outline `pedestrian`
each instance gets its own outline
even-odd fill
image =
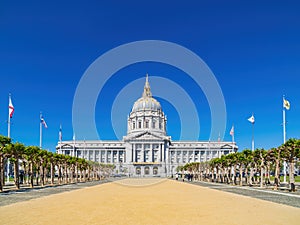
[[[178,174],[177,172],[175,176],[176,180],[178,180]]]

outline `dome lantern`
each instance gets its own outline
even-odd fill
[[[161,106],[159,102],[155,99],[152,96],[152,95],[149,82],[148,79],[148,73],[146,76],[145,86],[144,84],[144,90],[141,98],[138,99],[134,104],[132,110],[132,112],[135,112],[143,110],[152,110],[156,111],[161,110]]]

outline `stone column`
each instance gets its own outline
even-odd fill
[[[133,162],[136,162],[136,144],[134,144],[133,147]]]
[[[145,146],[146,145],[142,144],[141,155],[141,162],[144,162],[145,160]]]
[[[150,145],[150,146],[151,160],[149,161],[154,162],[154,153],[153,144]],[[151,124],[151,126],[152,126],[152,125]]]
[[[163,160],[163,155],[162,148],[162,144],[160,144],[159,157],[159,161],[162,162]]]

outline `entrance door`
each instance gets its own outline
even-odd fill
[[[144,170],[145,175],[149,175],[150,173],[150,169],[147,165]]]
[[[141,167],[136,167],[136,175],[141,175]]]

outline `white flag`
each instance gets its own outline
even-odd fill
[[[234,134],[234,127],[233,125],[230,131],[230,135],[233,136]]]
[[[288,110],[290,109],[290,102],[288,100],[284,99],[283,100],[283,107]]]
[[[255,119],[253,114],[249,119],[248,117],[248,121],[252,123],[253,125],[255,123]]]

